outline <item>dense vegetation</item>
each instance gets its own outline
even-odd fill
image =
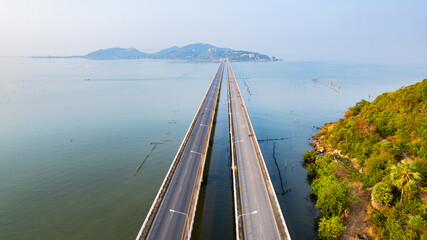
[[[363,184],[363,189],[372,187],[372,205],[374,209],[371,215],[371,222],[376,224],[379,236],[385,239],[427,239],[427,195],[426,191],[427,169],[427,78],[421,82],[398,90],[391,93],[385,93],[379,96],[372,102],[362,100],[346,112],[344,118],[335,123],[325,125],[317,135],[320,143],[332,151],[336,150],[333,155],[316,156],[313,151],[307,152],[304,156],[309,174],[313,179],[312,188],[312,194],[317,197],[316,206],[322,210],[322,218],[319,224],[319,236],[328,239],[336,239],[345,228],[336,216],[342,216],[353,200],[351,196],[351,188],[344,182],[359,182]],[[355,159],[354,164],[348,159]]]
[[[341,167],[340,164],[335,161],[335,157],[331,154],[327,154],[323,156],[316,156],[313,151],[309,151],[303,155],[310,178],[313,178],[311,194],[315,197],[316,208],[321,209],[322,215],[320,220],[318,229],[319,237],[327,239],[337,239],[346,229],[343,223],[342,218],[349,212],[350,203],[354,200],[351,193],[352,187],[340,178],[336,172]]]
[[[324,137],[328,144],[334,148],[341,150],[341,153],[357,159],[359,165],[365,169],[366,177],[363,181],[366,187],[372,186],[379,181],[389,173],[390,166],[397,163],[405,157],[409,157],[415,161],[419,167],[425,166],[427,157],[427,108],[426,104],[427,94],[427,78],[424,81],[398,90],[392,93],[385,93],[377,97],[372,103],[362,100],[348,110],[343,118],[336,123],[331,125],[325,125]]]

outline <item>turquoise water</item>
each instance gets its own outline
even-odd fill
[[[123,60],[119,61],[90,61],[82,59],[54,59],[0,58],[0,239],[134,239],[197,109],[218,67],[219,63],[192,63],[176,61]],[[370,65],[309,62],[276,62],[272,63],[234,63],[232,64],[258,139],[286,138],[280,141],[259,143],[288,224],[296,239],[314,239],[313,222],[318,213],[309,199],[309,187],[306,181],[306,170],[301,167],[301,155],[309,148],[308,140],[315,131],[313,127],[331,121],[335,121],[344,114],[345,110],[361,99],[417,82],[427,77],[426,65]],[[202,214],[195,231],[200,239],[233,236],[231,195],[229,171],[226,105],[226,88],[222,88],[219,112],[208,173],[204,186],[204,202],[199,203]],[[133,172],[151,148],[150,142],[172,138],[156,148],[135,176]],[[335,90],[328,87],[332,79],[336,84]],[[272,153],[275,144],[276,165]],[[335,91],[339,83],[341,87],[339,92]],[[315,77],[323,84],[313,81]],[[251,96],[245,84],[249,86]]]

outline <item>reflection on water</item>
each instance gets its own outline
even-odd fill
[[[82,59],[54,59],[0,58],[0,239],[132,239],[136,236],[193,117],[218,67],[218,63],[200,63],[136,60],[108,61],[90,61]],[[310,148],[307,143],[314,132],[313,126],[320,126],[325,122],[336,121],[351,106],[362,98],[374,97],[384,91],[390,91],[415,82],[427,76],[425,66],[393,66],[303,62],[299,63],[276,62],[272,63],[236,63],[232,64],[258,139],[280,139],[272,141],[260,141],[260,146],[281,205],[291,232],[296,239],[314,239],[313,222],[318,213],[309,198],[309,185],[305,182],[306,170],[301,167],[301,155]],[[223,87],[218,112],[216,130],[206,181],[199,205],[202,216],[195,230],[200,239],[234,236],[233,213],[228,146],[228,122],[225,86]],[[163,142],[143,161],[153,147],[151,142]],[[341,87],[339,91],[332,90],[331,81]],[[143,162],[141,167],[136,175],[134,170]]]

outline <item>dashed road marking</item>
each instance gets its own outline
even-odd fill
[[[201,155],[201,153],[190,150],[192,151],[189,152]]]
[[[169,211],[173,213],[176,213],[181,214],[187,216],[187,214],[182,212],[171,209]]]

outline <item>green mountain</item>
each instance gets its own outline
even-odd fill
[[[318,233],[320,238],[335,239],[342,234],[346,234],[343,239],[348,238],[351,231],[360,233],[360,228],[366,228],[361,234],[366,234],[371,225],[376,229],[369,230],[369,234],[373,234],[372,239],[388,239],[394,240],[407,239],[427,239],[427,78],[423,81],[407,87],[403,87],[393,92],[383,93],[372,102],[362,100],[348,110],[338,122],[327,124],[315,135],[312,144],[320,155],[316,155],[314,151],[309,151],[303,155],[309,175],[312,180],[312,189],[311,194],[315,196],[316,206],[321,209],[322,217],[319,223]],[[357,200],[354,196],[361,197]]]
[[[227,52],[231,51],[231,49],[223,48],[218,48],[212,45],[199,43],[197,44],[193,44],[185,46],[180,48],[175,46],[176,47],[169,48],[155,53],[150,56],[151,58],[170,59],[181,59],[204,60],[218,60],[225,57]]]
[[[372,102],[362,100],[353,107],[350,107],[343,118],[336,123],[328,127],[328,131],[326,131],[325,138],[331,146],[340,150],[344,153],[358,159],[358,163],[362,166],[370,166],[378,157],[383,158],[382,162],[390,162],[395,163],[405,157],[427,159],[427,78],[422,81],[413,85],[402,88],[394,92],[381,94]]]
[[[102,50],[104,49],[102,49],[88,54],[83,57],[85,58],[92,59],[96,60],[96,59],[100,60],[105,59],[132,59],[145,58],[149,55],[138,50],[134,48],[125,48],[127,49],[121,48],[111,48],[109,49]]]
[[[209,61],[216,61],[228,57],[232,61],[277,61],[275,57],[270,58],[269,56],[255,52],[235,50],[227,48],[219,48],[209,44],[196,43],[198,44],[192,44],[182,47],[176,47],[176,46],[158,51],[154,53],[145,53],[133,48],[118,48],[102,49],[88,54],[82,57],[84,58],[97,60],[120,59],[177,59],[186,60]]]

